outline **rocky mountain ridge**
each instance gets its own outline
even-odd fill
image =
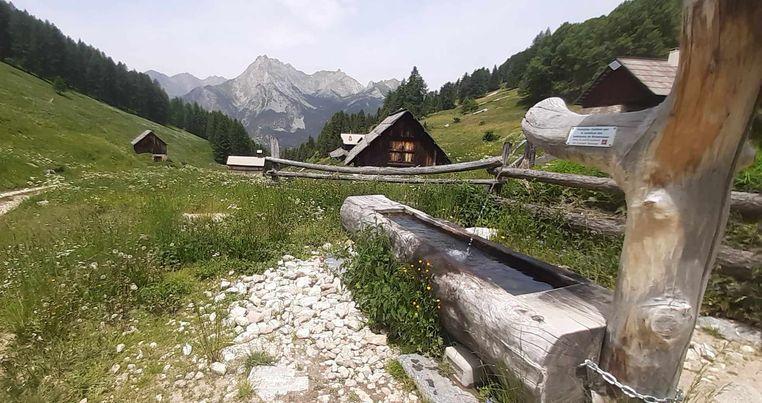
[[[291,65],[263,55],[258,57],[240,76],[219,84],[196,87],[182,97],[185,101],[197,103],[208,110],[217,110],[241,121],[252,137],[261,140],[276,136],[284,147],[295,146],[303,142],[310,136],[316,137],[327,120],[337,111],[357,112],[363,110],[372,114],[381,106],[387,93],[400,85],[397,79],[372,82],[365,86],[341,70],[329,71],[318,71],[312,74],[304,73]]]

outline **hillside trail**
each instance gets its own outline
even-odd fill
[[[0,217],[17,207],[25,200],[30,197],[55,186],[49,184],[48,186],[44,186],[20,189],[17,190],[0,193]]]
[[[4,215],[17,207],[25,200],[34,195],[54,187],[53,185],[47,185],[36,187],[26,188],[10,191],[0,193],[0,216]],[[11,334],[0,332],[0,361],[4,360],[5,351],[7,347],[14,338],[15,337]],[[3,376],[2,368],[0,368],[0,376]]]

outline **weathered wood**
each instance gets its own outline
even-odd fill
[[[524,151],[523,157],[521,163],[518,167],[523,168],[531,168],[535,165],[536,155],[536,146],[530,142],[527,142]]]
[[[316,164],[271,157],[267,157],[266,160],[285,166],[290,166],[320,171],[353,174],[378,175],[413,175],[436,174],[460,172],[498,167],[502,164],[500,157],[495,157],[476,161],[472,161],[445,165],[413,167],[381,167],[365,166],[357,167]]]
[[[613,179],[597,177],[583,175],[559,173],[529,169],[505,167],[501,167],[496,172],[498,179],[505,177],[530,180],[570,187],[609,192],[618,193],[622,192]]]
[[[352,175],[328,174],[305,172],[275,171],[269,171],[268,175],[276,177],[301,178],[313,179],[332,180],[362,181],[410,184],[467,184],[491,186],[500,183],[493,179],[467,179],[445,178],[412,178],[396,176],[370,175]]]
[[[509,160],[511,155],[512,145],[510,142],[505,142],[503,145],[502,151],[502,155],[501,159],[502,163],[502,167],[506,167],[510,166],[510,162]]]
[[[538,402],[585,402],[583,381],[574,375],[580,362],[585,359],[597,360],[602,341],[606,310],[610,302],[610,292],[587,282],[564,270],[536,260],[479,237],[474,237],[462,228],[448,222],[435,219],[420,211],[392,201],[381,195],[348,197],[343,204],[340,212],[343,226],[352,233],[373,226],[389,235],[396,256],[403,261],[418,264],[420,260],[430,264],[433,291],[441,301],[440,321],[450,335],[477,354],[488,366],[502,368],[517,378]],[[513,270],[498,262],[507,262],[510,266],[550,281],[546,275],[561,283],[558,288],[523,293],[508,289],[498,280],[501,272]],[[390,214],[405,214],[429,225],[432,231],[440,231],[462,242],[449,245],[432,242],[418,230],[390,219]],[[479,253],[487,253],[494,261],[488,264],[479,258]],[[467,260],[463,257],[472,236],[471,254]],[[521,283],[520,279],[512,278],[515,283]]]
[[[524,179],[563,186],[593,190],[621,194],[622,190],[613,179],[583,175],[559,173],[537,170],[517,168],[501,168],[492,171],[498,176],[498,179],[507,177],[509,178]],[[731,210],[747,220],[756,220],[762,217],[762,194],[733,191],[731,194]]]
[[[581,115],[572,112],[557,98],[542,101],[528,111],[522,125],[529,140],[554,155],[594,166],[610,174],[624,191],[628,209],[624,243],[612,312],[607,321],[607,332],[599,366],[638,391],[659,397],[674,396],[682,365],[704,293],[723,235],[729,211],[732,181],[739,166],[739,159],[762,81],[762,2],[741,0],[686,0],[684,4],[680,63],[672,92],[660,106],[636,112],[615,114]],[[571,128],[577,126],[617,126],[616,138],[608,147],[585,147],[566,144]],[[606,387],[606,399],[622,399],[621,391]]]
[[[270,151],[271,157],[266,157],[263,172],[266,175],[270,174],[270,178],[275,181],[279,180],[276,176],[269,173],[276,172],[280,169],[280,164],[277,162],[273,162],[272,159],[280,159],[280,154],[279,143],[276,137],[270,137]]]
[[[518,202],[500,197],[492,197],[496,202],[503,205],[518,207],[526,210],[535,215],[547,217],[559,217],[572,229],[592,232],[609,236],[622,236],[625,231],[625,218],[615,217],[601,213],[565,208],[551,207],[539,204]],[[762,255],[758,252],[739,250],[723,244],[718,251],[717,262],[720,272],[742,281],[747,281],[753,279],[753,270],[762,267]]]

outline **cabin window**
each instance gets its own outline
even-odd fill
[[[414,164],[415,144],[413,141],[391,141],[390,145],[389,160],[390,162],[406,164]]]

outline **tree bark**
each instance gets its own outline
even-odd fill
[[[595,115],[579,115],[568,110],[560,99],[546,100],[531,108],[522,124],[529,140],[554,155],[592,165],[609,173],[625,193],[628,210],[624,242],[612,311],[607,321],[607,331],[600,362],[602,368],[639,392],[659,397],[674,396],[684,357],[692,333],[709,276],[723,236],[730,205],[730,191],[762,79],[762,2],[743,0],[685,0],[684,5],[680,65],[671,93],[660,106],[638,112]],[[617,133],[613,145],[607,148],[566,145],[569,130],[575,126],[617,126]],[[606,392],[610,399],[620,399],[624,395],[610,387]]]

